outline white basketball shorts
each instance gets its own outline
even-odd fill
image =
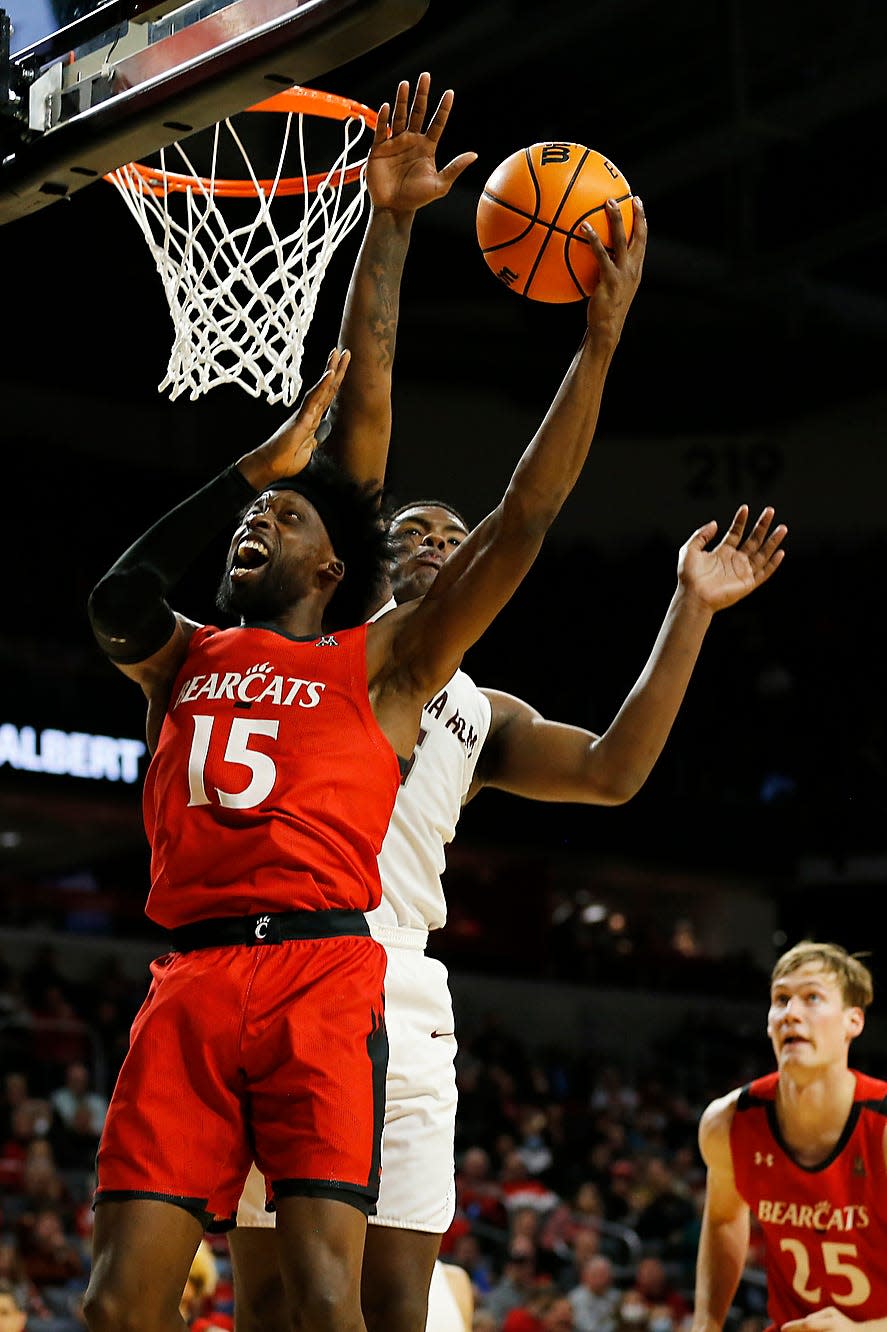
[[[454,1063],[457,1046],[446,967],[417,948],[393,943],[393,937],[416,935],[420,932],[391,930],[382,938],[388,957],[385,987],[389,1057],[382,1150],[382,1176],[376,1215],[369,1218],[369,1224],[443,1234],[448,1228],[455,1212],[454,1143],[457,1096]],[[246,1183],[237,1212],[238,1226],[266,1227],[275,1225],[274,1214],[265,1210],[265,1180],[254,1164]]]

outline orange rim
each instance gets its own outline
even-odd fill
[[[158,196],[168,193],[185,192],[199,186],[209,195],[224,197],[247,198],[259,194],[289,196],[315,192],[329,176],[329,171],[315,173],[307,176],[283,177],[275,183],[274,179],[219,179],[164,171],[138,162],[130,162],[123,170],[128,169],[137,180],[122,180],[130,189],[145,189]],[[362,118],[371,130],[375,130],[378,118],[377,112],[359,102],[326,91],[294,86],[246,109],[250,112],[268,112],[286,114],[307,114],[340,121]],[[359,178],[367,159],[363,158],[335,177],[341,185],[352,183]],[[104,179],[117,183],[117,172],[105,174]]]

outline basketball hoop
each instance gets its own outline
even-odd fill
[[[313,317],[322,280],[334,251],[362,217],[366,196],[365,165],[378,114],[366,106],[328,92],[294,86],[247,110],[284,114],[283,139],[275,174],[269,179],[258,177],[242,134],[228,118],[211,128],[210,164],[206,176],[196,170],[181,141],[160,152],[158,168],[132,162],[105,176],[117,189],[143,233],[164,287],[175,331],[166,375],[157,388],[174,399],[187,391],[193,401],[219,384],[238,384],[253,396],[292,407],[300,394],[303,344]],[[344,143],[331,167],[314,173],[309,169],[305,135],[306,116],[344,123]],[[288,196],[302,197],[297,216],[279,231],[271,212],[274,200]],[[243,178],[223,177],[216,171],[222,151],[232,153],[245,170]],[[235,225],[236,204],[219,205],[221,200],[254,201],[249,219]],[[298,140],[299,172],[284,175],[292,138]],[[185,170],[174,171],[167,165],[167,155],[175,153]],[[357,186],[349,200],[344,195],[350,186]]]

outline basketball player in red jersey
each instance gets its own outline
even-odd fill
[[[706,1196],[699,1248],[692,1332],[714,1332],[723,1328],[744,1269],[753,1217],[763,1232],[768,1288],[768,1311],[773,1327],[792,1332],[886,1332],[887,1319],[887,1083],[849,1068],[849,1047],[862,1030],[873,992],[871,972],[860,960],[835,944],[803,941],[780,957],[773,968],[767,1028],[778,1070],[711,1102],[700,1120],[699,1143],[707,1168]]]
[[[648,664],[605,737],[545,718],[521,700],[479,687],[460,669],[425,706],[420,737],[396,800],[380,857],[383,902],[369,917],[370,930],[387,948],[386,1016],[390,1045],[382,1178],[377,1213],[370,1217],[363,1260],[363,1313],[371,1332],[423,1332],[435,1319],[435,1258],[454,1211],[455,1041],[452,1005],[443,967],[424,952],[429,930],[443,927],[447,910],[440,875],[464,802],[487,784],[534,799],[619,804],[632,797],[646,779],[668,735],[713,613],[759,587],[779,565],[784,526],[768,533],[773,510],[767,510],[744,542],[744,510],[715,551],[703,550],[714,523],[694,534],[681,554],[679,586]],[[415,211],[445,192],[433,158],[453,95],[446,92],[426,132],[422,132],[428,101],[429,75],[419,76],[411,107],[406,82],[397,89],[391,140],[376,138],[366,173],[372,209],[346,302],[341,341],[353,349],[352,362],[333,409],[335,422],[327,447],[361,481],[382,481],[391,431],[391,388],[401,277]],[[266,1211],[262,1177],[252,1171],[232,1235],[237,1332],[286,1332],[287,1318],[278,1268],[273,1213]],[[391,580],[396,603],[403,604],[427,593],[446,561],[467,537],[467,525],[450,506],[427,502],[408,505],[391,520],[398,549]],[[590,305],[587,318],[606,348],[618,334],[606,290]]]
[[[402,757],[413,753],[425,706],[519,586],[582,469],[594,430],[603,381],[640,278],[647,231],[638,205],[631,246],[615,211],[612,255],[587,228],[602,273],[585,334],[543,422],[517,464],[502,500],[453,553],[425,596],[365,624],[384,559],[382,526],[359,525],[374,496],[353,482],[353,496],[313,458],[318,428],[345,375],[350,353],[333,350],[324,375],[283,429],[170,513],[126,551],[90,595],[90,617],[99,646],[146,693],[152,761],[145,787],[145,818],[153,850],[149,918],[171,930],[174,952],[159,960],[112,1097],[98,1155],[93,1270],[83,1309],[91,1332],[182,1329],[178,1301],[203,1230],[230,1224],[252,1158],[262,1168],[276,1204],[281,1269],[293,1324],[309,1332],[357,1332],[365,1327],[360,1308],[360,1268],[368,1214],[377,1196],[385,1068],[383,1014],[384,949],[370,936],[365,918],[382,896],[376,859],[394,802]],[[198,624],[168,607],[166,594],[211,537],[231,521],[235,525],[220,592],[241,623],[226,631]]]

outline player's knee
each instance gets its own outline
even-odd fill
[[[305,1325],[313,1328],[334,1329],[359,1327],[359,1304],[354,1291],[342,1289],[338,1286],[319,1282],[305,1297],[301,1302],[301,1312],[304,1316]]]
[[[309,1272],[303,1271],[296,1287],[300,1292],[298,1311],[306,1325],[312,1328],[347,1329],[360,1327],[359,1274],[347,1260],[327,1254],[321,1258],[316,1254],[317,1260]]]
[[[91,1284],[84,1295],[82,1310],[85,1323],[90,1332],[147,1332],[148,1324],[145,1312],[137,1307],[136,1301],[127,1299],[108,1287]]]

